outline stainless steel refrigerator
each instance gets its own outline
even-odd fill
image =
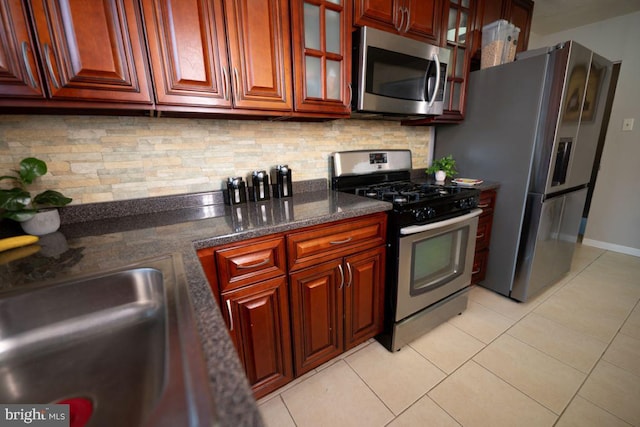
[[[575,42],[571,41],[556,46],[522,53],[514,62],[470,73],[465,121],[461,124],[437,127],[434,153],[436,157],[453,154],[461,177],[497,181],[500,185],[496,201],[486,277],[481,285],[517,300],[524,301],[545,287],[558,281],[569,271],[577,238],[594,161],[613,63]]]

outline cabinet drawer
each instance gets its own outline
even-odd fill
[[[473,264],[471,284],[475,284],[484,280],[486,275],[486,269],[489,251],[487,248],[482,250],[476,251]]]
[[[362,218],[317,226],[287,235],[287,247],[289,258],[289,269],[292,271],[316,264],[337,256],[344,256],[359,251],[384,244],[386,237],[386,214],[382,213]]]
[[[223,292],[253,283],[286,274],[286,262],[284,238],[280,236],[275,238],[243,241],[239,244],[215,251],[215,257],[217,269],[219,290]]]
[[[482,216],[492,215],[495,206],[496,194],[497,194],[495,190],[486,190],[481,192],[478,207],[484,210],[483,211]]]
[[[475,249],[478,250],[486,248],[489,246],[492,226],[493,216],[483,216],[479,218],[476,237],[476,245]]]

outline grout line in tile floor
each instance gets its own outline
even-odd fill
[[[534,307],[502,333],[501,333],[470,357],[466,362],[473,360],[475,356],[484,350],[488,346],[502,336],[506,334],[522,320],[531,314],[535,309],[543,303],[548,300],[571,283],[590,266],[603,256],[607,252],[603,252],[598,256],[579,270],[574,273],[572,273],[570,277],[564,278],[565,282],[542,300]],[[554,425],[556,425],[579,393],[581,389],[592,373],[617,336],[624,325],[640,302],[638,302],[620,325],[615,333],[599,356],[597,361],[592,365],[574,394],[558,415]],[[534,350],[539,351],[570,368],[576,369],[564,361],[524,341],[514,336],[510,336]],[[489,372],[500,380],[510,385],[541,405],[546,407],[543,403],[538,401],[535,397],[529,396],[526,392],[519,389],[515,384],[511,384],[508,380],[502,378],[487,368]],[[620,419],[616,415],[601,407],[594,402],[589,401],[593,404],[624,422],[624,420]],[[444,377],[439,383],[435,385],[420,398],[427,394],[437,386],[440,382],[444,381],[448,377]],[[487,309],[492,311],[497,314],[503,315],[489,307],[482,305]],[[447,375],[451,375],[460,368],[465,364],[463,364]],[[551,318],[550,321],[559,325],[562,325]],[[455,418],[452,414],[448,414],[453,418]],[[410,405],[405,411],[412,407]],[[481,305],[483,303],[477,302]],[[445,412],[447,411],[441,407]]]
[[[590,267],[609,252],[603,251],[593,258],[589,254],[580,262],[587,261],[584,265],[579,264],[579,270],[573,270],[555,286],[560,285],[534,305],[530,307],[517,319],[506,316],[490,304],[485,305],[480,301],[473,301],[492,313],[505,317],[512,323],[503,331],[487,342],[482,341],[482,347],[466,357],[465,361],[449,372],[445,371],[433,362],[424,354],[409,345],[413,351],[428,363],[437,368],[445,376],[416,398],[415,398],[403,409],[396,414],[385,400],[374,389],[347,359],[372,345],[377,345],[374,339],[370,340],[317,368],[289,385],[259,400],[258,404],[262,405],[278,397],[286,410],[290,420],[297,426],[298,424],[291,409],[282,396],[284,392],[301,384],[321,373],[328,368],[343,361],[349,369],[366,387],[393,416],[385,425],[389,425],[408,411],[421,399],[427,398],[458,424],[462,422],[428,394],[468,363],[472,362],[488,372],[495,378],[513,388],[554,415],[555,419],[553,425],[557,424],[576,399],[582,389],[600,363],[612,344],[634,312],[640,308],[640,302],[637,301],[617,328],[587,372],[577,368],[544,350],[509,333],[514,327],[533,313],[539,307],[563,289],[567,287]],[[569,399],[558,413],[490,369],[485,367],[474,359],[491,344],[506,335],[562,364],[583,374],[584,376]],[[628,422],[585,396],[579,396],[583,399],[623,423]],[[479,338],[453,324],[449,324],[459,331],[477,340]],[[546,317],[538,313],[541,317],[562,327],[573,329],[553,319]],[[619,369],[626,370],[623,366],[606,361]],[[604,344],[603,340],[593,337]]]
[[[621,330],[634,311],[640,306],[640,301],[635,304],[633,309],[629,313],[621,324],[616,332],[613,337],[602,352],[600,356],[596,362],[591,368],[586,376],[580,385],[577,389],[575,393],[559,415],[554,425],[556,425],[574,400],[578,395],[580,391],[595,369],[598,364],[602,359],[611,346],[616,337],[621,333]],[[591,400],[583,396],[579,396],[582,398],[618,419],[622,422],[626,422],[615,414],[604,408],[599,405]],[[617,366],[613,362],[612,365]],[[618,368],[625,369],[620,367]]]

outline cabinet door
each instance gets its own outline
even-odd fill
[[[289,325],[289,313],[286,280],[283,276],[222,294],[222,305],[228,325],[229,331],[245,369],[247,377],[257,398],[265,395],[290,381],[293,377],[291,350],[291,341]]]
[[[43,0],[31,2],[34,23],[50,95],[55,99],[152,103],[146,67],[139,13],[136,0]]]
[[[404,9],[406,22],[404,32],[415,36],[437,45],[439,42],[440,23],[442,14],[442,0],[432,0],[428,1],[420,0],[405,0],[405,4]]]
[[[290,274],[292,325],[294,348],[294,361],[296,377],[314,368],[340,354],[343,350],[343,289],[345,281],[345,274],[342,265],[342,258],[320,264],[313,267]]]
[[[527,50],[530,30],[533,14],[534,2],[531,0],[512,0],[509,2],[509,7],[506,13],[506,19],[521,29],[518,40],[517,48],[516,52],[521,52]]]
[[[485,279],[486,275],[486,270],[488,258],[489,250],[487,247],[486,249],[478,250],[475,253],[473,266],[471,283],[476,284],[481,282]]]
[[[345,289],[345,350],[352,348],[381,332],[383,327],[384,295],[384,277],[385,247],[381,247],[345,258],[345,263],[347,274]]]
[[[288,0],[224,0],[231,67],[230,78],[232,83],[234,106],[238,108],[291,111],[293,109],[291,59],[291,44]]]
[[[461,121],[464,117],[466,98],[466,88],[470,69],[471,51],[471,32],[468,31],[474,19],[475,0],[447,1],[447,25],[445,35],[446,45],[451,51],[451,60],[448,71],[445,101],[445,112],[442,120],[455,121]]]
[[[5,97],[37,98],[45,98],[37,62],[34,53],[34,44],[29,31],[26,4],[19,0],[6,0],[0,2],[0,96]]]
[[[382,30],[401,33],[426,42],[438,44],[442,6],[442,0],[355,0],[354,25],[359,26],[368,25]]]
[[[396,22],[403,13],[402,5],[404,0],[354,0],[354,25],[359,26],[363,26],[368,25],[380,29],[390,31],[398,31],[399,27]]]
[[[351,77],[351,20],[349,14],[349,8],[345,6],[345,0],[292,0],[292,26],[294,33],[293,41],[295,111],[348,114],[350,110],[350,92],[348,87]]]
[[[227,49],[222,0],[142,0],[143,11],[151,64],[154,78],[154,86],[157,104],[207,106],[228,108],[232,107],[228,69]]]

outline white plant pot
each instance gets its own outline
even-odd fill
[[[435,178],[437,182],[444,182],[446,178],[446,172],[441,170],[435,172]]]
[[[50,209],[48,210],[44,210],[36,213],[34,217],[21,223],[22,229],[27,233],[32,235],[41,236],[57,231],[60,225],[60,217],[57,209]]]

